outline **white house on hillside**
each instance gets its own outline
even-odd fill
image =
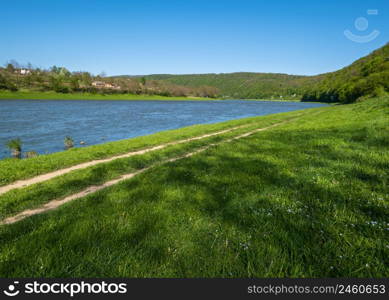
[[[20,75],[27,75],[31,73],[32,72],[28,69],[20,69],[19,72]]]

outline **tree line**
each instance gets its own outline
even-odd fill
[[[170,96],[182,96],[205,97],[215,98],[219,96],[219,90],[215,87],[205,85],[196,87],[181,86],[181,85],[149,79],[145,77],[134,78],[116,77],[108,77],[103,73],[96,76],[88,72],[81,71],[77,72],[71,72],[64,67],[54,66],[48,69],[35,68],[30,64],[23,66],[14,61],[6,63],[4,67],[0,67],[0,89],[14,91],[22,89],[37,91],[53,91],[61,93],[66,93],[81,92],[107,94],[140,94]]]
[[[304,101],[338,102],[345,103],[350,103],[365,97],[379,96],[389,92],[389,43],[370,54],[356,61],[349,66],[337,71],[313,76],[305,76],[271,73],[250,73],[246,72],[219,74],[200,74],[172,75],[168,74],[150,75],[147,78],[163,81],[186,86],[193,86],[208,85],[218,87],[221,96],[225,98],[246,99],[300,99]]]
[[[290,99],[308,101],[333,102],[350,103],[366,97],[379,96],[389,92],[389,43],[357,61],[349,66],[337,71],[313,76],[303,76],[273,73],[250,73],[246,72],[219,74],[198,74],[176,75],[164,74],[141,76],[123,76],[107,77],[103,74],[95,76],[87,72],[70,72],[66,68],[54,66],[48,70],[33,68],[30,64],[24,67],[30,72],[23,75],[18,72],[23,68],[14,61],[7,64],[4,68],[0,68],[0,89],[15,91],[22,88],[46,91],[51,90],[63,93],[78,92],[101,93],[107,94],[116,93],[144,94],[170,96],[191,96],[233,99],[270,99],[286,100]],[[97,81],[110,84],[107,89],[104,85],[97,87],[92,84]]]

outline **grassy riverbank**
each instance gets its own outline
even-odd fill
[[[146,95],[124,94],[109,94],[101,95],[103,94],[80,93],[64,93],[48,92],[26,91],[18,91],[14,92],[8,91],[0,91],[0,99],[16,99],[39,100],[216,100],[211,98],[191,97],[170,97],[155,95]]]
[[[180,101],[185,100],[208,101],[217,100],[240,100],[238,99],[207,98],[205,97],[171,97],[156,95],[151,95],[119,94],[104,94],[78,93],[58,93],[50,91],[46,92],[28,91],[19,91],[13,92],[4,90],[0,90],[0,99],[7,100],[167,100],[172,101],[176,100]],[[264,101],[287,102],[301,102],[301,100],[295,99],[253,99],[243,99],[249,101]],[[315,101],[316,104],[321,102]]]
[[[244,125],[248,125],[252,123],[258,123],[258,118],[254,117],[212,124],[200,125],[196,125],[178,129],[161,132],[150,135],[112,142],[85,147],[74,148],[67,151],[52,153],[53,154],[41,155],[33,158],[18,160],[8,158],[0,160],[0,186],[19,180],[33,177],[42,174],[92,160],[107,158],[116,155],[147,148],[166,143],[223,130],[237,126]],[[276,115],[262,117],[259,124],[265,126],[302,113],[296,110],[296,112],[276,114]]]
[[[134,178],[67,204],[54,211],[31,217],[12,225],[0,226],[0,275],[4,277],[54,276],[59,277],[254,277],[389,277],[386,260],[389,255],[389,208],[387,171],[389,167],[389,97],[383,97],[354,104],[319,108],[208,125],[194,126],[135,139],[99,145],[19,161],[9,160],[0,161],[2,185],[21,179],[89,160],[109,156],[240,125],[248,125],[224,134],[173,146],[160,150],[75,171],[48,181],[0,195],[0,218],[79,191],[89,186],[100,184],[118,176],[153,165],[155,166]],[[193,156],[165,164],[166,159],[182,155],[252,130],[289,120],[288,122],[241,139],[219,144]]]

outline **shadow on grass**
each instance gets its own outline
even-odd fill
[[[382,180],[365,170],[355,172],[355,156],[344,153],[331,144],[315,146],[313,142],[323,136],[329,137],[327,132],[301,130],[297,133],[277,132],[252,137],[220,146],[190,158],[167,164],[146,172],[133,179],[71,203],[50,214],[35,216],[12,226],[0,229],[0,238],[4,255],[0,269],[2,276],[40,275],[38,264],[26,258],[26,246],[32,256],[42,259],[46,276],[219,276],[226,277],[279,276],[385,276],[385,254],[381,247],[384,240],[384,232],[361,225],[367,220],[387,221],[389,214],[371,199],[371,190]],[[373,168],[380,174],[382,164],[369,161],[362,153],[358,154],[358,166]],[[92,179],[94,183],[104,179],[104,172],[96,170]],[[351,133],[341,131],[333,137],[345,140]],[[367,264],[374,265],[369,269],[360,269]],[[61,257],[61,262],[54,263],[54,257]],[[31,246],[31,239],[35,239],[38,243]],[[348,227],[352,220],[354,228]],[[365,146],[361,140],[361,150]],[[69,184],[82,184],[77,181]],[[286,142],[285,135],[290,135]]]

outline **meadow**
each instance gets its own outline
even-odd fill
[[[0,277],[257,277],[388,277],[389,235],[389,192],[388,187],[389,151],[389,96],[346,105],[338,105],[233,121],[210,125],[200,125],[138,138],[20,160],[8,159],[0,162],[1,185],[87,161],[237,126],[247,125],[222,134],[171,146],[144,154],[116,160],[66,174],[35,185],[10,191],[0,195],[0,219],[63,197],[130,172],[151,167],[135,177],[66,204],[55,210],[30,217],[10,225],[0,225]],[[280,125],[237,139],[231,138],[274,124]],[[205,151],[174,161],[168,159],[182,156],[205,147]]]

